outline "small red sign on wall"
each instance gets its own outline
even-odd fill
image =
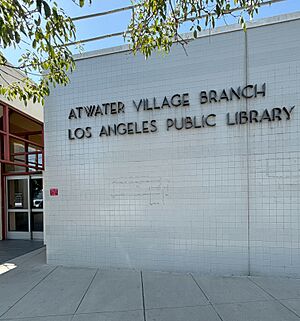
[[[50,196],[58,196],[58,188],[50,188]]]

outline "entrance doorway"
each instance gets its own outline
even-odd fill
[[[10,176],[6,178],[7,204],[7,239],[30,239],[43,240],[43,181],[41,176],[33,175],[28,175],[26,176]]]

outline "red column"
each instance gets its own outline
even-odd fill
[[[2,105],[3,109],[3,130],[5,133],[3,136],[4,153],[3,158],[8,161],[10,160],[10,153],[9,132],[9,110],[8,106],[4,105]],[[3,239],[6,239],[6,231],[7,219],[6,221],[7,216],[6,209],[6,190],[5,177],[3,174],[5,165],[2,165],[1,172],[1,184],[2,206],[2,235]]]

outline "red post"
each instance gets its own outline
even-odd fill
[[[7,221],[6,216],[7,218],[6,203],[6,188],[5,184],[6,180],[5,176],[2,174],[3,168],[3,166],[1,166],[1,196],[2,200],[1,204],[2,212],[2,239],[5,240],[6,238],[6,231]]]
[[[10,152],[9,133],[9,110],[7,106],[5,104],[3,107],[3,127],[5,134],[3,135],[4,145],[4,160],[10,161]]]
[[[3,128],[5,133],[3,136],[4,153],[3,157],[5,161],[10,161],[10,152],[9,131],[9,110],[7,106],[6,105],[2,105],[3,111]],[[1,192],[2,198],[2,233],[3,239],[6,239],[6,231],[7,221],[6,217],[7,213],[5,203],[6,205],[6,189],[5,178],[3,174],[4,169],[5,165],[1,165],[1,186],[2,194]]]

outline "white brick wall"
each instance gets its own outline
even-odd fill
[[[255,24],[246,34],[235,27],[223,28],[189,43],[186,55],[180,46],[174,46],[169,56],[154,55],[147,61],[140,55],[134,56],[128,51],[114,49],[115,53],[98,52],[88,59],[79,60],[69,86],[55,88],[46,103],[45,115],[46,170],[45,175],[46,238],[48,262],[52,264],[111,267],[176,271],[194,271],[217,274],[248,274],[249,266],[252,274],[300,275],[300,194],[299,190],[300,70],[299,14],[272,19],[277,24],[266,22]],[[261,109],[296,105],[291,120],[238,126],[226,126],[225,114],[248,109]],[[200,90],[220,89],[265,82],[267,86],[266,96],[254,99],[199,105]],[[132,99],[170,96],[189,92],[190,107],[165,110],[136,112],[132,105]],[[158,123],[158,132],[149,134],[97,137],[102,125],[156,119]],[[68,120],[68,115],[72,107],[122,100],[126,106],[125,114]],[[165,122],[167,118],[216,113],[217,127],[166,132]],[[92,126],[93,138],[69,141],[67,129]],[[53,187],[59,188],[59,197],[50,197],[48,190]]]

